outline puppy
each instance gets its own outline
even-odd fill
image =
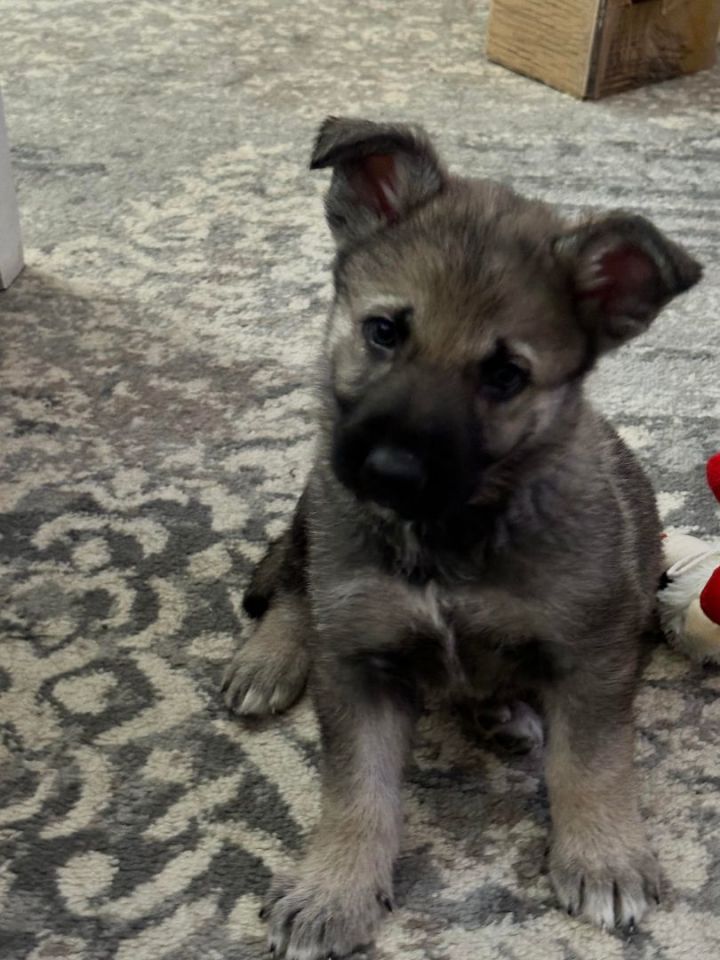
[[[645,219],[618,212],[573,226],[551,208],[495,183],[449,175],[422,129],[331,117],[320,127],[310,167],[333,169],[325,210],[336,243],[335,292],[322,355],[322,403],[316,459],[290,528],[261,561],[246,599],[246,609],[261,622],[226,672],[226,702],[243,715],[283,710],[298,697],[309,674],[322,737],[322,814],[313,840],[294,877],[276,882],[265,908],[274,954],[296,960],[339,957],[372,940],[383,915],[392,909],[392,876],[401,830],[401,778],[423,694],[436,689],[461,698],[511,697],[528,688],[541,698],[547,729],[546,772],[553,824],[549,866],[552,882],[564,909],[604,927],[635,925],[658,894],[658,869],[640,818],[633,766],[633,704],[643,632],[651,622],[660,570],[660,528],[652,489],[629,449],[584,398],[584,379],[599,357],[645,331],[663,306],[700,279],[699,264]]]

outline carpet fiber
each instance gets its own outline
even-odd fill
[[[248,726],[228,716],[217,693],[223,666],[247,628],[239,611],[243,582],[268,537],[279,532],[302,485],[312,448],[312,365],[328,300],[331,247],[320,205],[326,177],[306,170],[314,127],[328,112],[418,120],[430,128],[453,169],[505,179],[574,213],[591,206],[641,209],[705,261],[707,279],[660,318],[650,334],[606,363],[594,379],[593,394],[641,456],[653,479],[666,523],[686,531],[717,535],[720,525],[703,476],[704,459],[720,446],[720,292],[715,265],[720,239],[719,70],[585,105],[487,63],[483,51],[487,4],[473,0],[234,0],[0,1],[0,69],[24,225],[28,268],[10,291],[0,295],[2,384],[0,731],[0,956],[7,959],[250,960],[264,953],[264,930],[255,913],[270,876],[298,853],[318,806],[316,729],[307,703],[274,722]],[[631,960],[718,956],[720,944],[720,676],[659,647],[638,699],[638,750],[646,818],[668,876],[669,895],[639,933],[625,940],[596,932],[559,913],[540,865],[549,822],[538,756],[507,762],[483,751],[443,717],[425,718],[407,792],[407,830],[397,874],[398,904],[376,948],[379,960]]]

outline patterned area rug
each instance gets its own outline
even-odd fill
[[[464,0],[338,2],[334,0],[137,0],[133,2],[0,0],[1,68],[26,238],[28,268],[10,292],[1,294],[2,401],[0,727],[0,957],[94,960],[253,960],[264,955],[264,931],[255,914],[271,873],[296,855],[318,808],[316,728],[306,703],[275,722],[250,727],[228,716],[217,693],[223,666],[247,629],[239,610],[243,582],[268,537],[279,532],[302,485],[312,446],[312,367],[329,293],[330,242],[320,208],[325,176],[306,171],[310,143],[318,120],[330,112],[418,120],[430,128],[453,168],[503,179],[576,213],[590,206],[641,209],[705,261],[708,277],[641,340],[604,365],[592,385],[599,405],[614,418],[650,470],[667,524],[686,531],[717,535],[719,520],[703,481],[703,460],[720,446],[720,287],[715,266],[720,240],[719,70],[592,104],[582,104],[487,63],[483,51],[487,3]],[[718,956],[720,946],[720,672],[696,667],[659,646],[640,693],[638,749],[646,817],[668,876],[670,894],[640,932],[626,939],[598,933],[560,914],[540,865],[549,822],[538,757],[508,762],[486,753],[443,717],[426,718],[407,790],[407,829],[397,879],[399,905],[379,939],[378,960],[641,960]]]

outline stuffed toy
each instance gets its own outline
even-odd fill
[[[720,663],[720,542],[710,544],[688,535],[677,533],[665,533],[663,537],[665,575],[658,596],[660,618],[665,634],[672,645],[695,661]],[[707,461],[707,476],[709,487],[720,502],[720,452]]]

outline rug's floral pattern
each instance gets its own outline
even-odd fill
[[[297,853],[317,812],[316,731],[306,704],[274,723],[248,727],[226,716],[217,693],[222,667],[245,629],[238,611],[243,582],[267,537],[279,531],[303,482],[313,445],[313,359],[328,298],[331,248],[320,214],[324,178],[305,171],[313,129],[330,112],[416,118],[433,130],[453,167],[507,179],[574,212],[593,205],[640,208],[693,248],[709,267],[707,280],[660,320],[649,336],[607,363],[593,385],[599,404],[613,416],[651,471],[668,524],[703,534],[720,532],[718,516],[703,482],[703,460],[720,446],[718,228],[718,71],[591,105],[578,103],[486,63],[482,53],[486,3],[473,0],[347,3],[324,0],[69,2],[0,2],[3,83],[26,233],[28,269],[11,291],[0,295],[3,463],[0,481],[0,732],[0,958],[250,960],[263,954],[263,931],[255,913],[271,872]],[[720,947],[720,674],[695,668],[660,647],[648,671],[638,704],[644,807],[669,879],[668,904],[628,941],[599,934],[559,914],[540,868],[548,823],[537,758],[507,764],[482,751],[443,716],[425,719],[407,793],[407,834],[397,882],[400,906],[382,933],[377,957],[410,960],[641,960],[716,956]]]

